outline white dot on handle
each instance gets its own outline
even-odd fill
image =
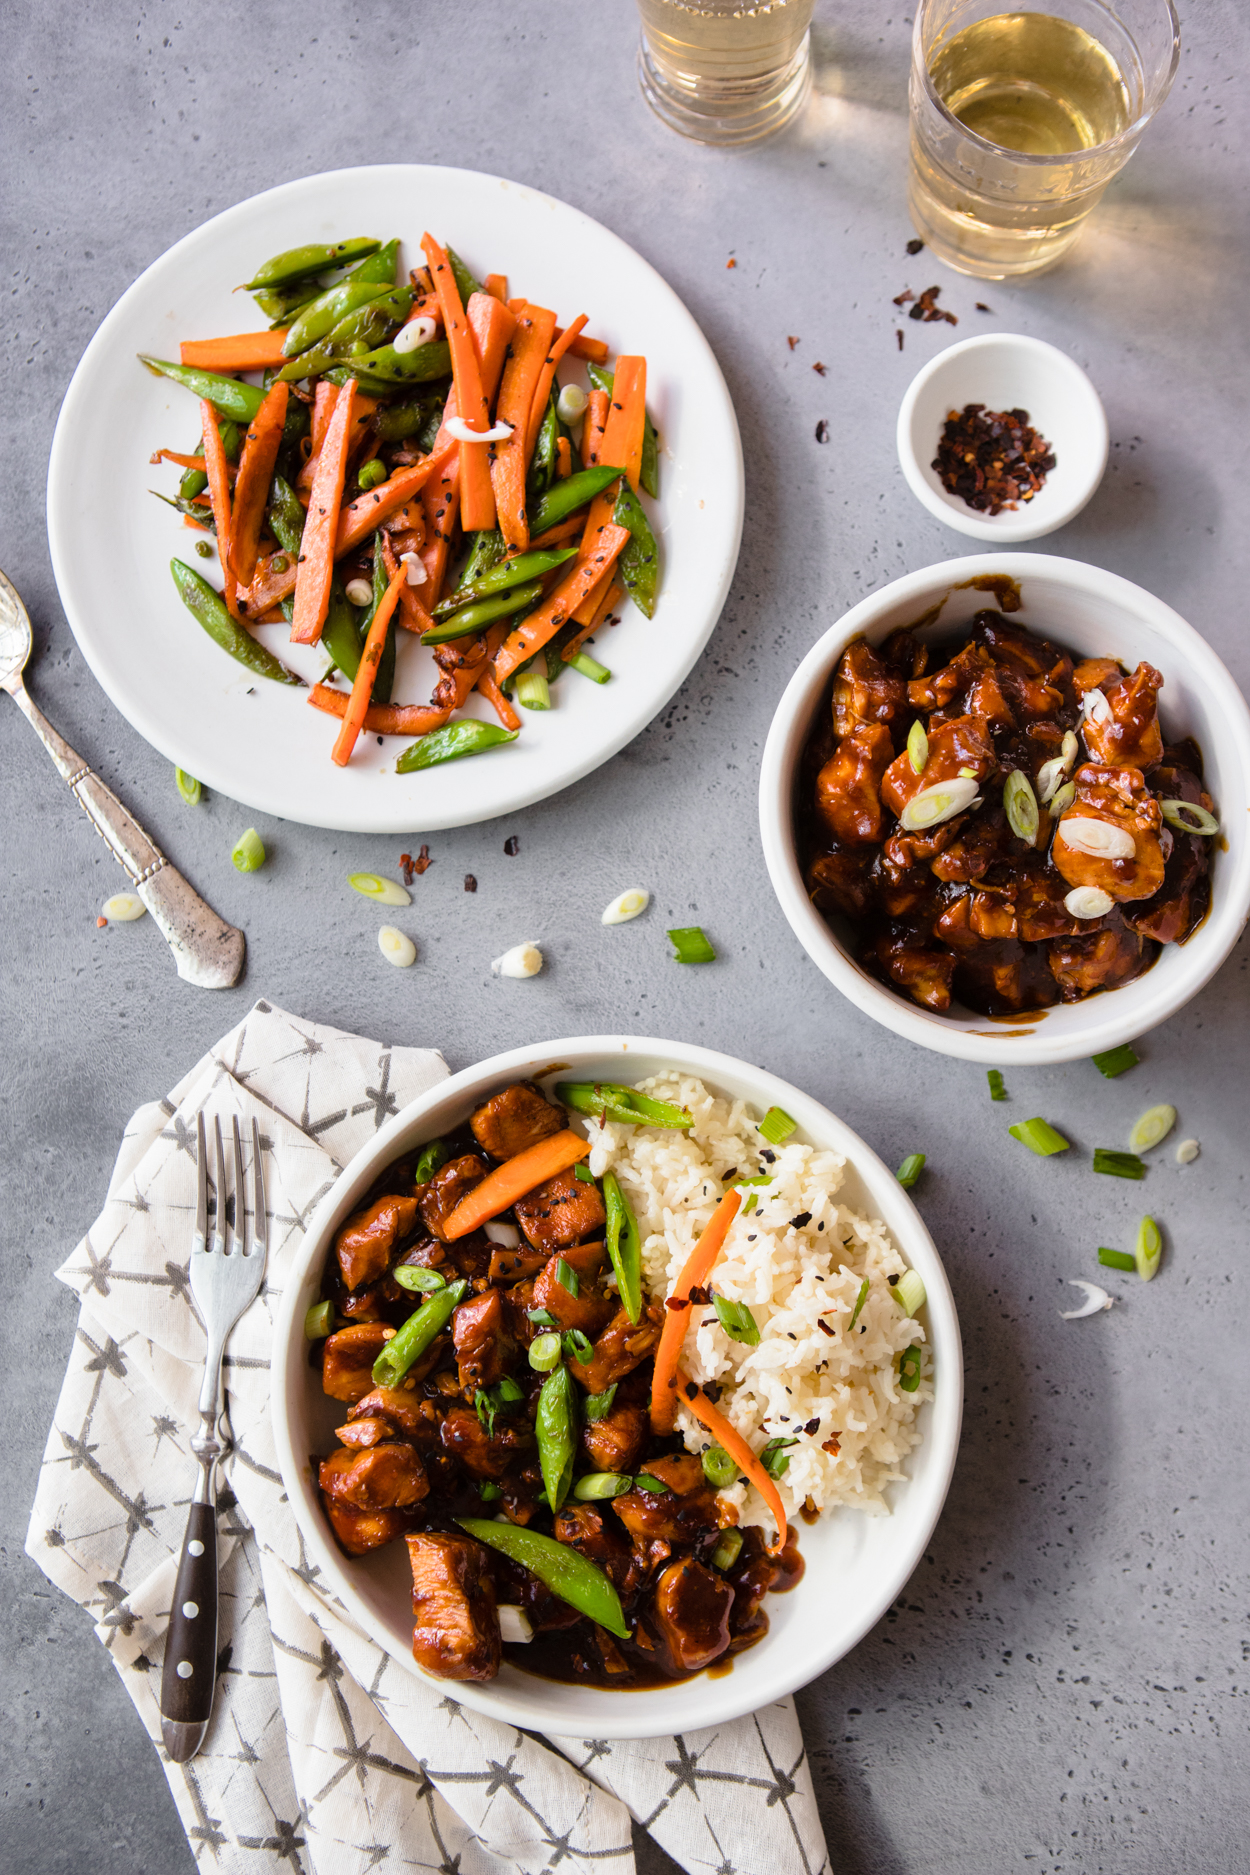
[[[194,1619],[198,1616],[199,1610],[198,1604],[193,1601],[189,1600],[183,1603],[182,1608],[182,1615],[188,1619]]]
[[[180,1679],[186,1680],[192,1676],[194,1669],[192,1663],[186,1660],[179,1662],[176,1669],[177,1675]]]
[[[197,1558],[204,1554],[204,1546],[202,1542],[196,1539],[193,1539],[187,1543],[187,1550],[190,1555]]]

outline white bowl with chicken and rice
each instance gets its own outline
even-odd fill
[[[933,1242],[899,1182],[848,1127],[809,1096],[755,1067],[688,1044],[611,1037],[564,1040],[512,1051],[456,1075],[394,1117],[346,1169],[313,1218],[275,1323],[272,1411],[283,1481],[322,1586],[400,1664],[478,1710],[544,1732],[648,1737],[699,1727],[754,1710],[808,1682],[851,1648],[891,1604],[919,1560],[943,1504],[957,1451],[962,1401],[962,1349],[950,1290]],[[446,1325],[409,1369],[411,1308],[432,1302]],[[550,1406],[564,1386],[574,1445],[559,1483]],[[637,1122],[613,1115],[611,1088],[643,1089],[653,1103]],[[565,1168],[527,1196],[517,1194],[533,1154]],[[664,1347],[671,1379],[666,1418],[655,1420]],[[554,1552],[583,1571],[562,1591]]]
[[[790,925],[819,970],[862,1011],[903,1037],[938,1052],[999,1067],[1063,1062],[1109,1051],[1168,1020],[1206,984],[1231,952],[1250,914],[1250,713],[1231,675],[1201,636],[1165,603],[1120,576],[1076,561],[1034,554],[989,554],[947,561],[895,580],[847,612],[809,651],[782,694],[766,744],[760,779],[760,830],[771,881]],[[868,816],[857,821],[820,790],[854,768]],[[1042,644],[1036,683],[1068,701],[1052,718],[1029,700],[1028,652]],[[938,749],[955,765],[929,785]],[[908,819],[933,804],[947,825]],[[907,670],[883,671],[906,645]],[[1003,711],[997,722],[980,722],[977,710]],[[858,769],[846,759],[863,742]],[[917,716],[920,699],[940,707]]]

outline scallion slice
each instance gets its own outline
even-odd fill
[[[492,1502],[498,1500],[502,1495],[502,1490],[500,1486],[490,1481],[482,1481],[478,1487],[479,1497],[484,1502]]]
[[[1050,1156],[1069,1149],[1071,1143],[1060,1134],[1044,1119],[1037,1117],[1012,1126],[1008,1130],[1011,1135],[1039,1156]]]
[[[583,1403],[583,1417],[589,1423],[594,1423],[605,1417],[611,1411],[617,1392],[617,1383],[614,1383],[601,1393],[589,1395]]]
[[[850,1319],[847,1326],[847,1333],[854,1329],[870,1291],[870,1280],[867,1276],[862,1281]]]
[[[732,1340],[750,1346],[758,1345],[760,1339],[759,1330],[752,1313],[746,1305],[717,1294],[713,1298],[714,1309],[721,1326]]]
[[[987,1071],[987,1076],[991,1099],[995,1101],[1003,1101],[1008,1098],[1002,1074],[998,1069],[991,1069]]]
[[[1133,1271],[1137,1268],[1136,1260],[1133,1256],[1111,1248],[1100,1247],[1097,1254],[1099,1264],[1105,1267],[1126,1271]]]
[[[579,1182],[585,1182],[594,1185],[596,1181],[594,1176],[584,1162],[577,1162],[573,1168],[575,1179]]]
[[[527,1318],[532,1325],[545,1328],[556,1327],[556,1318],[548,1311],[540,1308],[527,1310]]]
[[[445,1287],[445,1279],[437,1270],[418,1265],[401,1265],[392,1270],[393,1279],[402,1287],[412,1292],[433,1293]]]
[[[749,1194],[741,1213],[744,1218],[750,1216],[756,1209],[758,1202],[758,1193],[753,1191]]]
[[[251,873],[257,871],[265,863],[266,853],[263,843],[254,828],[249,828],[239,838],[232,850],[231,857],[234,866],[242,873]]]
[[[1140,1153],[1149,1150],[1160,1143],[1174,1127],[1177,1115],[1175,1107],[1167,1104],[1160,1104],[1150,1108],[1140,1116],[1131,1130],[1128,1143],[1131,1152]]]
[[[891,1285],[894,1297],[907,1316],[914,1317],[920,1308],[924,1306],[926,1299],[925,1287],[922,1279],[914,1269],[907,1269],[899,1278],[897,1282]]]
[[[528,1363],[535,1372],[550,1373],[561,1359],[561,1339],[558,1334],[549,1332],[538,1335],[530,1345],[528,1352]]]
[[[707,1481],[717,1489],[726,1488],[734,1483],[739,1475],[738,1465],[720,1445],[713,1444],[702,1453],[702,1467]]]
[[[737,1561],[742,1549],[744,1539],[741,1531],[735,1528],[729,1528],[723,1532],[712,1555],[712,1566],[722,1573],[732,1568]]]
[[[1139,1063],[1139,1058],[1130,1044],[1122,1044],[1116,1048],[1096,1055],[1091,1060],[1105,1078],[1115,1078]]]
[[[907,737],[906,750],[913,772],[917,775],[922,774],[927,764],[929,752],[929,742],[924,723],[918,719],[913,724]]]
[[[515,688],[516,701],[523,707],[531,711],[549,711],[552,706],[549,682],[544,672],[536,670],[522,672],[517,678]]]
[[[1163,1248],[1161,1232],[1156,1221],[1151,1216],[1145,1216],[1141,1219],[1136,1240],[1134,1264],[1142,1281],[1150,1281],[1157,1272]]]
[[[697,964],[715,961],[717,953],[700,926],[669,929],[667,934],[674,947],[676,961],[685,964]]]
[[[372,873],[359,872],[348,875],[348,882],[353,890],[377,903],[395,906],[409,906],[412,901],[409,893],[397,882]]]
[[[572,1495],[577,1500],[590,1502],[613,1499],[631,1490],[634,1482],[629,1475],[602,1472],[588,1474],[577,1480],[573,1486]]]
[[[1036,839],[1040,818],[1037,800],[1031,783],[1023,771],[1016,769],[1009,774],[1004,785],[1003,795],[1004,809],[1013,832],[1031,847]]]
[[[566,1356],[584,1367],[593,1357],[593,1345],[583,1331],[575,1329],[564,1332],[561,1337],[561,1345]]]
[[[1113,1149],[1095,1148],[1093,1156],[1093,1172],[1136,1180],[1144,1177],[1146,1169],[1144,1162],[1136,1154]]]
[[[555,1274],[557,1282],[576,1300],[579,1295],[579,1279],[577,1273],[564,1257],[560,1257],[557,1261]]]
[[[334,1304],[327,1299],[312,1306],[306,1312],[304,1324],[304,1333],[307,1340],[312,1341],[323,1339],[333,1332],[334,1322]]]
[[[191,776],[180,768],[175,768],[175,779],[178,792],[184,802],[189,805],[195,805],[200,802],[202,795],[202,786],[199,780]]]
[[[419,1186],[432,1178],[449,1157],[449,1151],[443,1140],[439,1138],[427,1143],[421,1150],[414,1171],[414,1183]]]
[[[599,663],[585,651],[581,650],[571,659],[567,660],[569,667],[598,684],[603,685],[610,681],[612,674],[608,668]]]
[[[797,1122],[783,1110],[774,1106],[768,1109],[757,1130],[771,1145],[781,1145],[797,1128]]]
[[[771,1478],[778,1479],[788,1470],[789,1460],[787,1449],[797,1443],[797,1438],[792,1437],[770,1439],[759,1455],[760,1463]]]
[[[669,1492],[671,1488],[667,1482],[652,1475],[644,1473],[636,1476],[633,1480],[633,1488],[643,1491],[644,1493],[657,1495]]]
[[[920,1383],[922,1359],[920,1346],[914,1344],[903,1350],[900,1357],[898,1374],[900,1390],[910,1392],[916,1391]]]
[[[906,1156],[898,1168],[896,1175],[898,1183],[905,1189],[909,1190],[914,1187],[926,1163],[926,1155],[922,1153],[913,1153]]]
[[[1200,805],[1179,799],[1168,799],[1160,801],[1160,808],[1163,819],[1171,826],[1183,832],[1209,837],[1218,833],[1220,829],[1218,820]]]

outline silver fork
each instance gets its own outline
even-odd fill
[[[267,1254],[267,1226],[259,1128],[252,1120],[252,1222],[249,1236],[239,1123],[232,1119],[234,1226],[231,1234],[227,1221],[227,1181],[220,1118],[213,1118],[215,1210],[211,1240],[207,1230],[208,1158],[203,1112],[197,1115],[197,1218],[190,1264],[190,1286],[208,1335],[204,1374],[198,1405],[202,1425],[190,1443],[199,1463],[199,1477],[189,1511],[167,1635],[160,1703],[164,1743],[171,1759],[182,1764],[196,1756],[208,1729],[215,1689],[218,1615],[218,1580],[216,1534],[216,1466],[227,1447],[219,1435],[221,1371],[226,1341],[236,1322],[261,1290]]]

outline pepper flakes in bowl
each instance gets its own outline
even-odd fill
[[[1029,502],[1044,485],[1048,473],[1058,465],[1052,445],[1031,425],[1028,410],[992,411],[981,403],[969,403],[948,413],[932,468],[937,472],[945,489],[975,511],[996,515],[1005,510],[1015,512],[1021,502]]]

